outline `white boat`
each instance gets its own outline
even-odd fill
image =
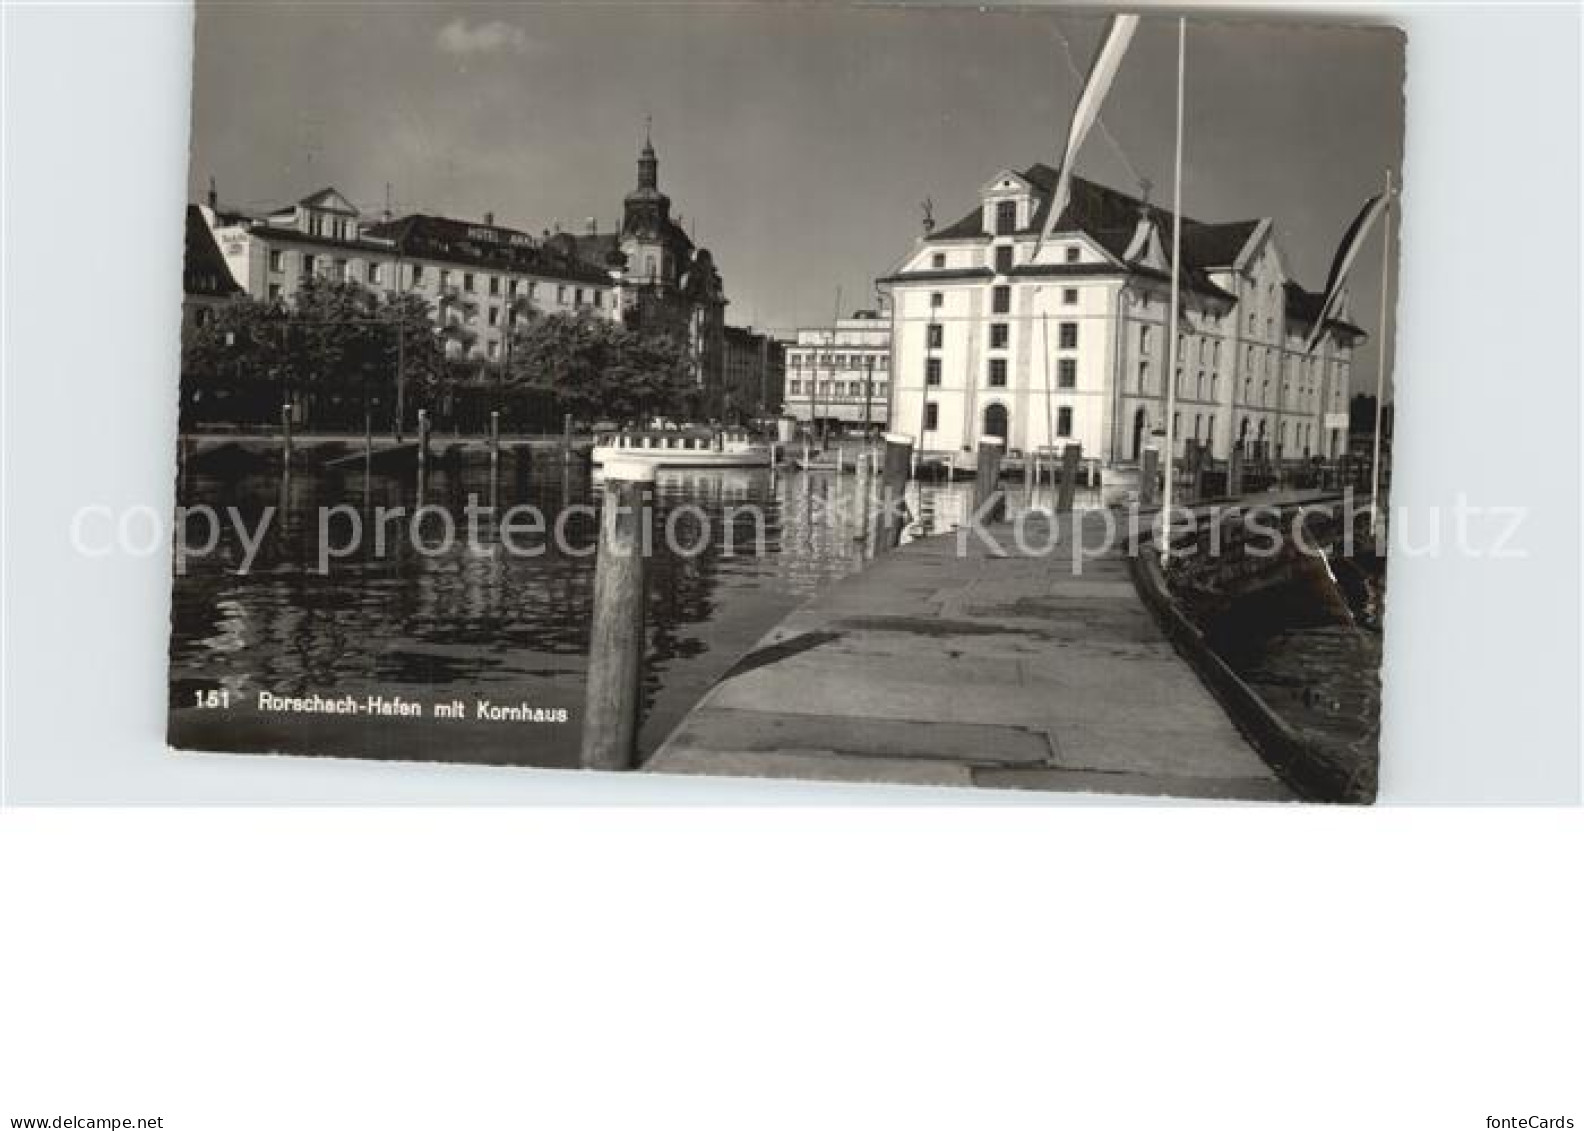
[[[610,458],[639,458],[653,461],[658,467],[769,467],[771,446],[742,428],[681,427],[625,430],[601,435],[597,440],[590,457],[597,468]]]

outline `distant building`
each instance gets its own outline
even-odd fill
[[[617,286],[607,270],[579,259],[576,240],[566,234],[539,237],[495,224],[491,214],[480,223],[421,214],[367,221],[344,195],[327,187],[296,202],[258,217],[220,210],[213,195],[201,209],[234,281],[252,297],[267,301],[288,301],[308,276],[355,281],[374,290],[419,294],[431,303],[437,321],[455,329],[446,346],[452,355],[494,360],[502,359],[507,332],[527,306],[546,313],[586,310],[605,318],[618,315]]]
[[[725,405],[725,310],[727,302],[721,278],[708,249],[695,247],[692,238],[671,215],[671,199],[658,187],[658,158],[651,140],[647,138],[638,160],[637,186],[624,197],[621,230],[607,234],[592,233],[577,239],[578,254],[586,261],[605,264],[619,285],[620,318],[631,329],[667,334],[688,348],[700,394],[700,407],[706,416],[722,416]]]
[[[745,420],[780,414],[785,394],[785,345],[769,335],[738,327],[726,326],[724,332],[722,419]]]
[[[1292,280],[1269,218],[1210,224],[1184,217],[1182,227],[1181,318],[1175,330],[1168,326],[1172,216],[1153,204],[1075,177],[1070,203],[1036,258],[1034,253],[1056,179],[1055,170],[1036,164],[1022,172],[1001,170],[982,187],[978,204],[956,224],[926,232],[881,285],[892,295],[893,429],[916,435],[924,451],[972,448],[981,434],[999,435],[1018,450],[1075,443],[1109,463],[1133,461],[1164,430],[1168,379],[1176,380],[1177,441],[1202,441],[1222,457],[1234,441],[1276,457],[1335,456],[1346,450],[1351,352],[1364,333],[1343,318],[1329,320],[1313,355],[1302,348],[1323,300]],[[1168,332],[1179,340],[1177,373],[1167,375]],[[788,380],[794,389],[806,372],[793,364]]]
[[[828,327],[800,328],[787,348],[785,411],[801,421],[842,426],[888,427],[891,389],[892,325],[873,310],[860,310]]]
[[[214,307],[228,301],[242,291],[234,280],[200,208],[191,204],[186,208],[183,274],[183,310],[182,327],[184,332],[204,324],[210,316]]]

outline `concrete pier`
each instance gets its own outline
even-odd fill
[[[1048,556],[1020,555],[1006,524],[990,528],[1005,554],[971,536],[961,556],[955,533],[911,543],[836,584],[784,621],[715,686],[645,765],[655,771],[1277,801],[1295,797],[1234,727],[1224,710],[1169,642],[1132,583],[1124,545],[1085,560],[1081,574],[1072,570],[1071,537],[1076,524],[1090,546],[1101,544],[1104,518],[1097,512],[1074,512],[1029,523],[1028,544],[1044,545],[1054,520],[1061,541]]]

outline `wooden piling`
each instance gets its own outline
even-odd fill
[[[562,452],[564,462],[570,462],[573,457],[572,441],[573,429],[573,417],[572,413],[565,413],[563,421]]]
[[[500,452],[500,414],[498,410],[492,410],[490,414],[489,454],[492,470],[498,465]]]
[[[1139,506],[1153,506],[1158,500],[1158,485],[1160,452],[1157,448],[1151,446],[1144,448],[1141,464],[1139,492]]]
[[[885,443],[881,473],[881,497],[878,511],[879,525],[875,546],[877,552],[894,548],[900,541],[901,535],[906,526],[906,491],[914,454],[913,437],[901,434],[889,433],[884,436]]]
[[[291,402],[286,402],[281,405],[281,426],[283,463],[289,466],[293,456],[293,406]]]
[[[431,425],[428,409],[418,409],[418,452],[417,457],[419,470],[423,470],[427,467],[430,443]]]
[[[1005,440],[996,436],[981,436],[978,443],[973,512],[977,514],[983,513],[986,521],[992,522],[999,521],[1004,504],[999,485],[1001,459],[1005,449]]]
[[[1063,452],[1063,461],[1059,494],[1057,502],[1057,510],[1061,512],[1069,512],[1073,510],[1079,469],[1082,458],[1081,444],[1072,443],[1067,445]]]
[[[604,482],[580,758],[583,768],[624,771],[636,767],[641,694],[641,671],[644,648],[645,546],[655,472],[654,462],[633,458],[611,458],[604,462]]]

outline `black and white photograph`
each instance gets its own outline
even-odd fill
[[[198,6],[185,256],[169,737],[177,749],[1259,801],[1371,802],[1377,790],[1393,439],[1392,331],[1404,120],[1404,35],[1383,24],[1019,11],[731,8],[444,8]]]

